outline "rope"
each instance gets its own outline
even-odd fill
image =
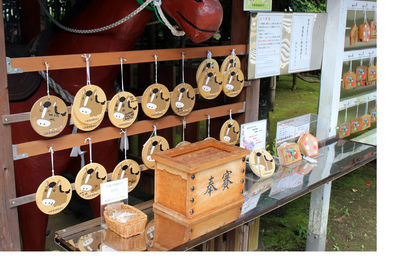
[[[124,23],[135,16],[155,0],[147,0],[135,10],[129,14],[125,17],[109,25],[97,28],[91,29],[84,29],[86,30],[79,29],[75,29],[67,27],[63,25],[53,18],[44,4],[41,0],[37,0],[40,6],[43,11],[50,19],[55,25],[64,30],[68,32],[80,34],[90,34],[97,33],[109,30],[114,28]]]
[[[62,99],[66,102],[70,104],[72,104],[74,99],[74,96],[70,94],[67,90],[64,89],[50,77],[48,77],[48,83],[51,88],[59,95],[60,95]],[[44,71],[38,71],[39,75],[45,80],[46,80],[46,72]]]
[[[170,30],[173,35],[176,36],[184,36],[185,34],[185,32],[183,31],[179,31],[169,23],[169,22],[165,16],[163,12],[161,7],[162,3],[162,1],[160,0],[152,0],[154,1],[153,3],[154,5],[157,9],[160,16],[162,20],[165,24]]]

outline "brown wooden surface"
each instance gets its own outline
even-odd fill
[[[0,124],[0,134],[2,142],[0,153],[0,251],[12,251],[21,249],[18,222],[18,214],[16,209],[10,209],[8,200],[16,196],[14,176],[14,168],[12,158],[11,135],[11,130],[10,126]],[[7,77],[5,55],[5,41],[3,19],[0,22],[0,98],[0,115],[7,114],[9,113],[8,95],[7,86]],[[2,1],[0,1],[0,12],[2,15]]]
[[[207,47],[207,49],[203,47],[191,48],[162,49],[156,50],[124,51],[116,52],[92,53],[90,59],[90,66],[93,67],[101,66],[120,65],[120,58],[122,57],[126,59],[125,64],[152,62],[154,62],[154,55],[158,55],[158,61],[164,61],[181,60],[183,51],[185,54],[185,59],[206,58],[207,54],[207,50],[211,51],[214,57],[226,56],[232,53],[232,49],[236,49],[236,55],[245,54],[247,51],[247,45],[243,44],[238,44],[235,45]],[[35,71],[46,70],[44,62],[48,62],[49,66],[49,70],[54,70],[80,68],[87,67],[82,54],[73,54],[71,55],[61,55],[37,57],[31,57],[11,58],[11,68],[21,68],[25,72],[31,72]]]
[[[92,140],[92,143],[96,143],[119,138],[121,137],[120,133],[120,129],[113,127],[105,127],[92,132],[86,132],[66,135],[58,138],[34,141],[18,144],[16,146],[18,154],[27,154],[29,157],[42,154],[48,153],[49,147],[53,146],[54,152],[58,151],[84,145],[84,140],[90,136]],[[156,120],[147,120],[139,121],[135,123],[127,129],[127,136],[148,132],[152,132],[154,130],[153,125],[156,125],[158,130],[180,125],[182,124],[181,118],[175,115],[169,115]],[[240,113],[243,108],[243,103],[235,103],[235,104],[220,106],[208,109],[194,111],[186,117],[186,122],[189,123],[200,121],[206,119],[208,113],[213,118],[229,115],[229,109],[232,109],[232,114]]]

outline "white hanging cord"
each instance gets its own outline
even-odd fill
[[[208,115],[208,129],[207,127],[208,139],[210,136],[210,116],[208,113],[207,117]]]
[[[158,81],[158,76],[157,78],[158,74],[158,60],[157,62],[158,56],[156,55],[158,54],[154,55],[155,61],[155,82],[157,85]]]
[[[186,122],[185,118],[183,119],[182,134],[182,141],[185,141],[185,136]]]
[[[84,58],[85,58],[86,66],[87,81],[87,85],[91,85],[90,76],[90,65],[89,60],[91,56],[91,54],[87,55],[85,54],[81,56]]]
[[[232,109],[230,109],[229,114],[230,120],[232,120]]]
[[[363,64],[363,58],[361,58],[360,61],[360,66],[364,65]]]
[[[352,60],[350,60],[349,68],[349,72],[352,72]]]
[[[47,89],[47,93],[48,97],[50,95],[49,92],[49,65],[47,61],[44,63],[46,67],[46,81]]]
[[[231,52],[232,56],[233,56],[237,55],[235,54],[235,50],[237,49],[232,49],[232,54]]]
[[[182,83],[185,83],[184,74],[184,61],[185,57],[184,54],[186,53],[182,52]]]
[[[368,22],[367,21],[367,16],[366,9],[364,9],[364,23]]]
[[[345,115],[344,122],[347,122],[347,115],[348,107],[346,103]]]
[[[123,144],[124,142],[124,158],[126,161],[127,157],[127,131],[122,129],[121,130],[120,134],[124,134],[123,141],[124,139]]]
[[[91,137],[89,137],[85,139],[84,143],[86,144],[88,140],[89,144],[89,151],[90,163],[92,163],[92,141]]]
[[[368,112],[368,108],[369,102],[370,100],[368,96],[366,103],[365,109],[365,113],[363,114],[367,114]]]
[[[359,102],[357,103],[356,112],[356,119],[359,115]]]
[[[161,7],[162,3],[162,1],[160,0],[152,0],[154,1],[153,3],[155,7],[156,7],[161,19],[170,30],[173,35],[176,36],[184,36],[185,34],[185,32],[183,31],[179,31],[173,26],[170,23],[165,16]]]
[[[354,10],[354,24],[356,24],[356,10]]]
[[[212,59],[212,53],[209,49],[207,52],[207,59]]]
[[[123,61],[126,61],[126,59],[122,57],[120,57],[121,67],[121,89],[123,93],[125,91],[124,87],[124,83],[123,68]]]
[[[49,149],[49,151],[51,154],[51,161],[52,171],[51,169],[52,173],[52,176],[56,175],[54,173],[54,152],[53,147],[52,145]]]

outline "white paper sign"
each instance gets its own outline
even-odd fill
[[[304,14],[293,14],[292,21],[291,38],[290,57],[289,68],[288,72],[290,73],[304,71],[310,69],[311,57],[312,42],[312,38],[314,19],[314,15]]]
[[[283,14],[258,13],[257,20],[257,27],[256,50],[255,78],[267,77],[281,74],[280,73],[280,64],[281,50],[282,34]]]
[[[278,144],[285,141],[292,139],[299,136],[304,133],[309,132],[311,120],[311,114],[308,114],[301,116],[290,119],[283,121],[278,122],[277,126],[276,137],[276,143]]]
[[[124,178],[119,180],[102,183],[100,185],[101,195],[101,205],[104,205],[119,201],[126,199],[128,199],[128,178]]]
[[[261,121],[257,121],[244,124],[241,125],[240,142],[240,147],[245,148],[251,151],[254,149],[265,149],[266,143],[266,134],[267,120],[259,120]]]

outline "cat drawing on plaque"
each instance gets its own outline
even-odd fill
[[[234,97],[238,95],[239,95],[243,88],[244,84],[244,75],[241,70],[242,69],[236,68],[230,68],[224,75],[222,87],[225,95],[229,97]]]

